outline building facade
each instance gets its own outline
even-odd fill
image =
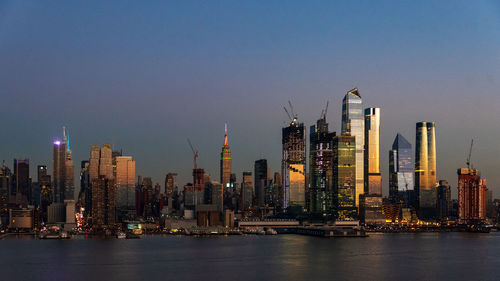
[[[220,182],[223,186],[225,190],[230,188],[230,179],[232,171],[232,161],[230,148],[228,144],[227,124],[226,123],[225,128],[224,145],[223,145],[221,153],[220,166]]]
[[[406,208],[416,208],[416,196],[414,188],[414,172],[413,153],[411,144],[402,135],[398,133],[393,143],[392,148],[389,152],[389,198],[394,203],[401,203],[401,201]]]
[[[294,118],[288,126],[282,129],[282,169],[284,198],[283,207],[285,209],[290,206],[305,206],[305,189],[306,179],[305,175],[306,155],[306,136],[304,124],[299,122]]]
[[[486,219],[486,180],[481,178],[479,171],[476,169],[462,168],[457,170],[458,178],[458,222],[464,224],[474,224],[482,221]]]
[[[359,204],[359,196],[364,193],[364,143],[365,139],[364,134],[364,120],[362,99],[357,88],[356,88],[349,91],[345,96],[343,100],[342,111],[342,135],[349,135],[355,137],[356,152],[355,159],[355,173],[356,181],[355,183],[356,189],[355,201],[358,208]]]
[[[420,122],[416,124],[416,139],[415,162],[415,184],[416,194],[418,201],[418,212],[419,218],[427,219],[431,219],[436,216],[437,196],[436,167],[436,153],[435,130],[435,122]]]
[[[346,221],[357,219],[356,194],[356,151],[355,136],[336,136],[333,140],[333,200],[334,212],[337,220]]]

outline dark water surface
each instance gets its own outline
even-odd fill
[[[460,233],[422,233],[418,234],[374,234],[367,238],[351,238],[331,239],[294,235],[260,236],[240,236],[209,238],[199,238],[178,236],[146,236],[139,240],[111,239],[39,240],[26,237],[0,239],[0,280],[84,280],[88,281],[109,280],[335,280],[500,280],[500,233],[482,234]]]

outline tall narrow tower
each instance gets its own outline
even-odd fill
[[[365,188],[364,192],[373,195],[382,195],[382,182],[380,168],[380,108],[365,108],[365,152],[364,166]]]
[[[434,217],[437,200],[436,164],[435,128],[434,122],[420,122],[416,124],[416,139],[415,162],[415,187],[418,199],[419,217],[426,218],[430,218]]]
[[[225,125],[225,129],[224,144],[222,147],[220,163],[220,181],[222,184],[224,189],[228,188],[230,184],[230,178],[232,170],[232,163],[231,152],[228,144],[227,125],[226,123]]]
[[[356,207],[359,207],[359,195],[364,194],[364,140],[365,142],[364,133],[364,121],[362,99],[357,88],[348,91],[343,100],[342,113],[342,135],[349,135],[355,137],[355,145],[356,149],[355,158],[355,188],[356,192],[355,197]]]
[[[303,123],[298,123],[296,117],[293,117],[290,124],[286,127],[282,129],[282,168],[284,196],[283,208],[293,205],[305,207],[305,175],[306,153],[306,138],[305,127]]]

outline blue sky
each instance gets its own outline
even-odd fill
[[[448,180],[456,189],[456,169],[464,165],[471,137],[476,140],[472,160],[488,180],[488,187],[498,194],[500,155],[499,145],[500,97],[500,3],[496,1],[314,1],[108,1],[1,1],[0,6],[0,117],[2,121],[0,156],[11,166],[13,157],[29,157],[32,165],[51,164],[51,145],[53,138],[60,137],[63,124],[69,128],[76,163],[88,158],[90,145],[110,142],[137,160],[137,173],[161,183],[167,172],[179,172],[181,185],[191,179],[192,155],[185,138],[190,138],[200,152],[199,164],[218,180],[219,155],[223,139],[224,122],[228,122],[234,170],[240,180],[242,170],[253,170],[253,161],[266,157],[273,172],[280,170],[281,128],[287,119],[282,107],[291,99],[300,118],[308,127],[319,117],[326,100],[330,101],[328,119],[331,130],[340,131],[341,99],[350,88],[359,87],[365,106],[382,107],[382,159],[384,194],[388,192],[388,152],[398,131],[414,144],[416,121],[435,121],[437,126],[438,178]]]

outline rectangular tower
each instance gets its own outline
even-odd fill
[[[356,151],[355,136],[336,136],[333,140],[333,204],[337,220],[353,220],[357,219],[357,212],[355,196],[356,196],[356,165]]]
[[[305,127],[303,123],[298,123],[295,117],[288,126],[282,129],[282,168],[284,196],[283,208],[286,208],[291,205],[305,207],[305,176],[306,150]]]
[[[356,148],[355,165],[355,179],[356,193],[355,197],[356,207],[359,207],[359,196],[364,193],[364,140],[365,142],[364,133],[364,120],[362,99],[357,88],[354,88],[347,93],[343,99],[342,114],[342,135],[349,135],[355,137]]]
[[[427,219],[431,219],[435,217],[435,212],[437,204],[437,193],[436,170],[436,157],[435,134],[435,126],[434,122],[420,122],[416,124],[416,140],[415,163],[415,185],[418,201],[418,213],[420,218]]]

